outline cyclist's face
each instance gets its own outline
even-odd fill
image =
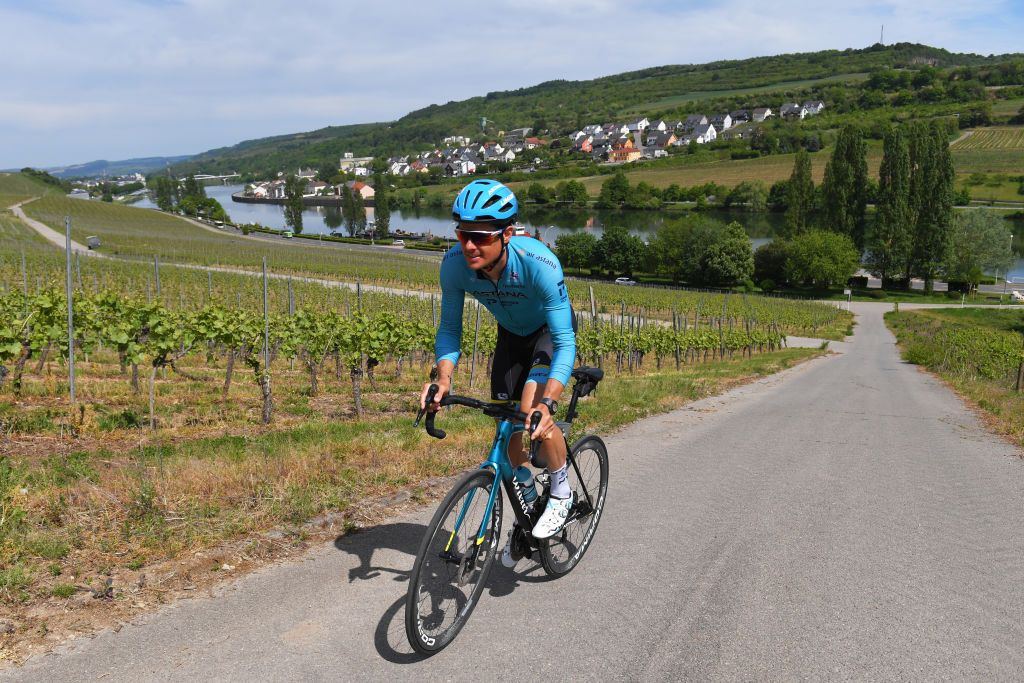
[[[501,254],[503,241],[507,239],[513,231],[511,227],[502,230],[489,230],[487,226],[482,226],[478,224],[460,222],[456,228],[456,234],[462,246],[464,258],[471,269],[477,270],[490,263]]]

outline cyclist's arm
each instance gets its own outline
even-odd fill
[[[460,353],[465,295],[465,291],[458,281],[457,268],[459,264],[454,259],[462,256],[449,254],[442,265],[440,280],[442,292],[440,311],[440,321],[435,340],[435,358],[439,368],[442,361],[450,362],[453,367],[458,361]]]
[[[542,297],[547,325],[552,338],[553,354],[545,395],[557,400],[563,387],[567,384],[574,365],[576,354],[576,339],[572,324],[572,312],[565,282],[559,267],[542,291]],[[557,394],[552,393],[554,382],[558,382]]]

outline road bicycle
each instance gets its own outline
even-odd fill
[[[512,539],[512,557],[538,559],[546,574],[556,577],[566,574],[578,564],[592,542],[607,496],[609,466],[606,446],[598,436],[587,434],[568,447],[569,428],[577,415],[577,401],[592,392],[603,377],[603,370],[583,366],[571,372],[575,382],[564,421],[556,422],[568,449],[569,480],[575,501],[563,529],[549,539],[537,540],[530,533],[547,502],[550,477],[539,473],[536,478],[538,495],[531,512],[516,481],[507,453],[510,439],[523,430],[527,416],[509,405],[488,403],[464,396],[446,395],[439,401],[441,406],[460,405],[476,409],[498,420],[489,456],[476,470],[466,473],[441,502],[424,536],[413,567],[407,595],[405,620],[407,637],[413,649],[423,654],[434,654],[450,644],[468,620],[484,588],[496,555],[500,552],[503,507],[498,482],[503,486],[518,524]],[[434,426],[435,413],[426,413],[425,429],[434,438],[443,439],[447,434]],[[535,441],[531,443],[531,462],[541,467]],[[531,432],[536,428],[541,416],[536,410],[531,416]],[[432,402],[438,386],[432,384],[428,391],[427,404]],[[421,409],[415,424],[424,416]]]

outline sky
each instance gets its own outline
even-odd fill
[[[918,42],[955,51],[990,55],[1024,50],[1024,2],[1017,0],[965,3],[961,0],[836,0],[812,2],[789,0],[631,0],[492,0],[431,2],[423,0],[310,0],[300,3],[263,0],[0,0],[0,153],[0,168],[59,166],[95,160],[192,154],[250,139],[352,123],[393,120],[422,107],[556,79],[587,79],[648,67],[797,52],[865,47],[877,42],[883,23],[885,42]]]

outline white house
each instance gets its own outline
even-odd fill
[[[699,144],[704,144],[714,141],[717,137],[717,133],[713,125],[709,124],[703,124],[695,128],[693,132],[693,139]]]
[[[763,108],[755,108],[752,113],[752,120],[755,122],[762,122],[769,118],[773,117],[774,114],[770,108],[765,107]]]
[[[780,115],[785,118],[797,118],[802,119],[806,117],[808,111],[801,105],[794,102],[784,103],[780,109]]]
[[[732,126],[732,119],[729,113],[719,114],[714,116],[709,120],[709,124],[713,125],[718,131],[722,131],[726,130]]]
[[[808,101],[803,104],[804,109],[806,109],[808,115],[816,115],[820,113],[825,107],[824,102],[819,100],[814,100],[812,101]]]
[[[644,132],[650,125],[650,121],[646,118],[642,118],[629,123],[627,127],[629,132]]]

